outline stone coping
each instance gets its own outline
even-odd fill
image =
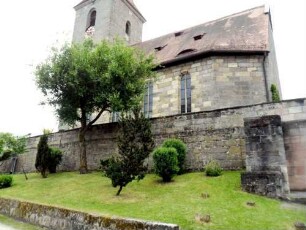
[[[19,220],[50,229],[63,230],[135,230],[179,230],[179,226],[174,224],[169,224],[128,218],[124,218],[112,216],[105,216],[77,211],[46,205],[37,204],[29,202],[10,199],[0,197],[0,213],[4,215],[12,217]]]

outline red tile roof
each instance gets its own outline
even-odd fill
[[[268,39],[269,29],[269,15],[265,13],[265,9],[264,6],[254,8],[225,17],[196,26],[179,31],[175,33],[171,33],[157,38],[139,43],[135,45],[145,51],[145,53],[149,54],[153,53],[159,63],[164,64],[178,60],[185,57],[193,56],[211,52],[261,52],[268,51],[269,47]]]

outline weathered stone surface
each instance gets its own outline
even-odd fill
[[[290,185],[291,190],[297,190],[306,191],[306,120],[298,120],[296,121],[287,122],[283,123],[283,127],[284,137],[286,156],[288,167],[288,173]]]
[[[179,226],[173,224],[169,224],[133,219],[110,216],[102,216],[55,207],[14,200],[0,198],[0,213],[14,218],[50,229],[59,230],[130,230],[179,230]]]
[[[286,194],[290,192],[288,177],[286,160],[283,136],[281,117],[278,115],[273,115],[271,116],[265,116],[257,118],[245,118],[244,123],[246,150],[246,164],[247,174],[242,174],[242,186],[245,191],[251,192],[272,197],[284,196]]]
[[[280,172],[270,172],[264,171],[262,172],[258,171],[256,172],[245,172],[241,174],[241,181],[242,189],[247,192],[265,196],[273,198],[279,198],[283,197],[286,192],[285,190],[284,192],[284,184],[283,186],[284,179],[283,174]]]

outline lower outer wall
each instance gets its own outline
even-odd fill
[[[302,190],[306,190],[306,120],[301,120],[299,121],[293,121],[284,123],[283,126],[285,149],[287,162],[289,181],[291,190],[295,190],[297,191]]]
[[[155,222],[150,222],[141,220],[95,215],[71,210],[60,208],[36,204],[20,201],[0,198],[0,213],[23,221],[51,229],[60,230],[125,230],[140,230],[144,229],[159,230],[179,230],[179,226],[172,224],[167,224]]]
[[[187,144],[188,150],[186,161],[186,167],[190,170],[201,170],[208,161],[212,159],[218,160],[224,169],[240,169],[245,167],[245,146],[244,123],[244,118],[265,116],[268,115],[280,115],[283,122],[292,122],[300,120],[306,120],[306,99],[302,98],[275,103],[268,103],[202,112],[183,114],[152,119],[152,130],[154,134],[156,146],[158,146],[166,139],[172,137],[180,138]],[[88,167],[91,171],[99,169],[101,159],[107,159],[117,151],[116,137],[117,127],[117,123],[111,123],[94,126],[87,134],[87,153]],[[78,170],[79,164],[78,135],[78,129],[52,134],[49,138],[49,145],[58,147],[64,152],[63,161],[59,168],[60,171],[71,171]],[[34,165],[39,137],[33,137],[28,140],[27,148],[28,152],[19,156],[16,169],[17,172],[22,172],[23,168],[26,172],[35,171]],[[0,166],[0,171],[9,171],[11,162],[9,161]],[[286,132],[284,139],[288,138],[292,136],[292,132]],[[150,167],[152,167],[152,156],[148,161]],[[291,153],[295,156],[295,150]]]

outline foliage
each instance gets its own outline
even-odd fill
[[[271,88],[270,88],[272,95],[272,101],[275,102],[280,102],[280,97],[279,92],[275,84],[271,84]]]
[[[170,182],[173,177],[179,172],[178,161],[178,155],[176,149],[171,147],[168,148],[164,147],[159,147],[161,148],[157,148],[153,153],[153,156],[155,173],[161,177],[164,182]]]
[[[48,145],[48,134],[44,133],[40,138],[37,148],[37,152],[35,164],[35,168],[40,172],[43,178],[45,178],[47,177],[48,163],[50,159],[50,149]]]
[[[11,187],[13,181],[13,177],[9,175],[0,175],[0,189],[5,188]]]
[[[80,44],[65,45],[59,50],[53,49],[51,57],[41,64],[37,66],[36,73],[36,82],[38,87],[46,97],[46,102],[56,108],[56,111],[61,121],[71,125],[80,124],[79,138],[80,148],[80,173],[87,173],[86,144],[85,134],[87,131],[105,111],[127,111],[134,106],[140,103],[146,79],[150,78],[154,75],[152,70],[155,66],[153,62],[153,57],[147,57],[141,52],[132,47],[126,46],[123,42],[117,41],[113,43],[105,41],[95,45],[92,40],[86,40]],[[88,119],[88,114],[95,115],[92,119]]]
[[[11,155],[12,154],[21,154],[25,152],[26,148],[26,138],[25,136],[17,137],[14,136],[10,133],[0,133],[0,161],[8,159]]]
[[[183,141],[179,139],[168,139],[164,141],[162,147],[172,147],[176,149],[178,156],[178,163],[179,171],[178,173],[179,175],[184,173],[185,169],[184,170],[184,165],[186,156],[187,148]]]
[[[50,173],[56,173],[56,168],[62,161],[62,151],[60,149],[53,147],[49,147],[50,151],[50,156],[48,164],[48,169]]]
[[[154,146],[154,142],[153,137],[151,131],[151,124],[149,120],[141,113],[139,109],[134,109],[133,115],[129,114],[123,115],[120,122],[119,121],[120,128],[118,140],[119,157],[113,157],[106,161],[101,161],[102,169],[104,172],[105,176],[111,178],[113,187],[119,186],[119,191],[118,189],[117,195],[119,195],[123,187],[124,187],[129,183],[134,180],[140,180],[144,178],[148,167],[144,163],[145,159],[148,157]]]
[[[222,169],[220,165],[217,161],[212,160],[207,164],[205,166],[205,172],[206,176],[216,177],[221,175],[222,173]]]

